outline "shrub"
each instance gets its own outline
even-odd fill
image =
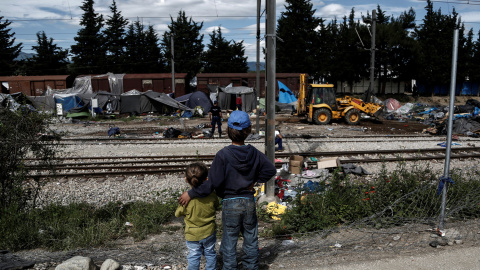
[[[292,202],[291,207],[284,215],[280,224],[277,224],[273,231],[278,235],[298,232],[302,233],[329,229],[342,225],[372,226],[378,228],[396,226],[411,222],[424,223],[434,223],[438,221],[441,205],[441,196],[437,194],[439,174],[432,171],[428,166],[422,167],[415,165],[412,169],[407,169],[402,161],[394,172],[387,172],[384,167],[376,179],[369,184],[354,183],[347,178],[343,178],[336,170],[329,185],[321,184],[318,190],[312,191],[302,190]],[[446,207],[447,211],[446,216],[450,219],[472,219],[480,217],[480,188],[479,171],[475,169],[462,176],[460,172],[452,171],[451,176],[455,183],[448,186]]]
[[[2,141],[0,145],[0,189],[0,220],[4,217],[5,213],[12,211],[23,211],[35,207],[36,200],[41,183],[40,177],[32,176],[32,167],[27,166],[26,158],[34,158],[37,160],[35,165],[43,168],[43,170],[49,170],[54,173],[55,158],[59,147],[59,141],[60,137],[54,133],[49,129],[50,116],[45,115],[30,111],[24,108],[16,111],[4,110],[0,110],[0,137]]]

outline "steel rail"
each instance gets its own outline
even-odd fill
[[[81,167],[81,166],[65,168],[61,168],[61,170],[85,170],[86,172],[65,173],[49,174],[41,174],[41,167],[36,175],[40,177],[95,177],[117,175],[127,175],[150,174],[157,174],[180,173],[184,171],[187,164],[170,164],[166,165],[162,164],[157,165],[127,166],[101,166]],[[444,159],[445,155],[424,155],[428,152],[424,152],[422,156],[416,156],[402,157],[404,156],[374,158],[362,157],[361,159],[349,158],[340,158],[340,162],[344,164],[349,163],[363,163],[386,162],[411,161]],[[468,154],[453,154],[451,158],[459,159],[472,158],[480,158],[480,153],[470,153]],[[281,168],[287,161],[277,162],[275,164],[277,168]],[[307,162],[308,166],[312,168],[316,166],[316,162],[309,161]],[[110,170],[99,172],[94,170]],[[412,151],[407,151],[407,153],[415,153]],[[430,151],[434,153],[438,151]],[[352,151],[355,152],[362,152],[360,151]],[[183,160],[179,162],[186,162]],[[208,167],[211,164],[207,164]]]

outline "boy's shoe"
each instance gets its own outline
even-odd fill
[[[277,152],[283,152],[285,150],[283,149],[278,149]]]

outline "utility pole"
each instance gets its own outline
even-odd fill
[[[259,120],[260,112],[259,108],[260,88],[260,16],[261,4],[261,0],[257,0],[257,33],[256,54],[256,93],[257,91],[256,100],[256,133],[259,134]]]
[[[267,0],[267,18],[266,22],[267,60],[266,72],[267,78],[266,105],[266,112],[267,116],[266,123],[266,154],[270,161],[274,164],[275,154],[275,97],[276,63],[276,54],[275,50],[276,46],[276,5],[276,0]],[[266,190],[267,200],[274,200],[274,176],[266,184]]]
[[[175,99],[175,72],[174,63],[175,65],[174,56],[174,36],[173,31],[170,35],[171,41],[171,57],[172,75],[172,92]]]
[[[370,53],[371,51],[370,71],[370,83],[369,88],[365,102],[370,102],[371,96],[371,95],[375,93],[374,90],[374,85],[375,55],[375,48],[376,18],[376,10],[372,10],[372,31],[371,36],[372,34],[371,41],[371,46]]]

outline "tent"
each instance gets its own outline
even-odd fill
[[[63,105],[62,106],[63,114],[65,114],[76,108],[83,107],[84,105],[80,97],[74,94],[54,94],[55,103],[59,103]]]
[[[248,112],[252,112],[255,108],[256,96],[255,92],[253,88],[241,86],[237,87],[232,87],[230,83],[230,85],[226,87],[219,87],[218,98],[218,102],[220,107],[224,110],[236,110],[236,104],[235,100],[237,95],[240,95],[242,99],[242,110]]]
[[[52,96],[28,96],[28,98],[32,103],[35,108],[39,111],[42,111],[47,113],[54,114],[56,110],[56,106],[54,97]]]
[[[297,99],[293,93],[286,85],[279,81],[276,82],[278,82],[279,90],[279,98],[278,102],[296,106],[297,102]]]
[[[98,101],[98,105],[104,112],[108,111],[107,104],[110,102],[111,109],[109,110],[114,111],[119,111],[120,109],[120,95],[113,94],[109,92],[105,91],[98,91],[95,97]]]
[[[143,93],[136,90],[132,90],[125,93],[120,96],[120,113],[126,113],[139,114],[153,112],[161,112],[159,113],[168,112],[178,109],[185,111],[192,111],[194,110],[184,105],[172,98],[167,94],[150,91],[144,92]]]
[[[176,98],[175,100],[183,104],[192,109],[193,109],[198,106],[202,107],[204,111],[204,113],[208,113],[209,112],[211,107],[212,107],[212,102],[208,96],[204,92],[200,91],[195,91],[195,92]]]

